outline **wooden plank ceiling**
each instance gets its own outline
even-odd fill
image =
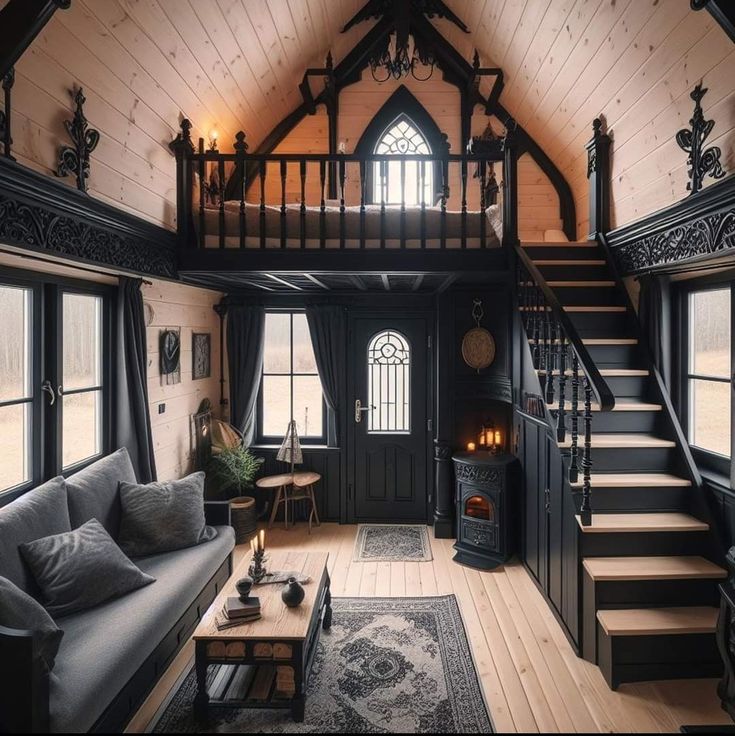
[[[306,66],[320,65],[330,48],[337,63],[371,26],[364,22],[342,35],[343,24],[358,10],[364,0],[73,0],[71,9],[58,12],[19,63],[14,98],[16,152],[20,161],[50,174],[70,106],[69,88],[75,83],[85,86],[88,117],[104,135],[95,156],[91,194],[170,227],[174,226],[174,165],[167,147],[183,113],[194,122],[194,135],[206,137],[216,127],[223,151],[229,149],[237,129],[245,129],[252,147],[301,102],[297,87]],[[589,136],[592,117],[603,113],[614,133],[614,219],[620,225],[685,196],[686,157],[673,141],[676,130],[687,125],[691,112],[690,89],[702,78],[710,91],[704,101],[705,114],[717,122],[712,142],[723,147],[723,163],[728,171],[735,169],[735,89],[735,47],[708,13],[691,11],[687,0],[446,0],[472,31],[466,35],[447,21],[435,20],[437,27],[469,61],[476,46],[485,65],[501,65],[507,81],[500,100],[564,171],[576,194],[581,236],[586,234],[586,164],[583,145]]]

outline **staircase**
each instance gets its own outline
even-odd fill
[[[719,582],[727,572],[711,560],[720,558],[697,484],[698,478],[687,461],[680,428],[658,380],[639,344],[637,318],[630,307],[623,284],[617,281],[598,242],[571,243],[525,243],[517,250],[519,265],[519,305],[549,417],[569,471],[569,488],[577,503],[578,542],[582,581],[582,656],[599,666],[611,688],[628,681],[721,675],[722,666],[715,642]]]

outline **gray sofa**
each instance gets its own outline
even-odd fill
[[[35,655],[32,632],[0,628],[0,695],[0,731],[101,732],[121,731],[181,647],[231,573],[231,555],[234,545],[234,533],[229,524],[228,503],[206,503],[207,522],[219,531],[215,539],[194,547],[134,560],[138,567],[157,579],[154,583],[89,610],[56,620],[64,634],[53,671],[48,673]],[[46,483],[0,509],[0,574],[33,595],[38,591],[21,558],[17,545],[79,526],[94,517],[103,524],[113,538],[117,538],[120,522],[119,481],[135,482],[135,475],[126,449],[111,454],[65,480],[64,485]]]

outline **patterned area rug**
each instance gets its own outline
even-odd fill
[[[353,557],[354,562],[388,561],[429,561],[433,559],[427,527],[416,525],[391,525],[361,524],[358,528]]]
[[[288,710],[260,710],[213,708],[207,728],[194,721],[192,704],[196,690],[195,674],[190,672],[156,724],[154,731],[160,733],[489,733],[492,729],[455,596],[419,598],[333,599],[334,615],[331,630],[322,633],[306,692],[305,721],[301,724],[293,723]],[[212,666],[209,675],[213,681],[219,668]]]

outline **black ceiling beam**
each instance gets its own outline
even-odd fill
[[[691,0],[691,8],[696,11],[706,8],[726,33],[731,40],[735,43],[735,3],[731,0]]]
[[[331,290],[329,286],[317,278],[313,275],[309,273],[304,273],[303,276],[317,286],[327,291]]]
[[[70,5],[71,0],[9,0],[8,4],[0,11],[0,79],[4,78],[54,14],[57,9],[67,9]]]

